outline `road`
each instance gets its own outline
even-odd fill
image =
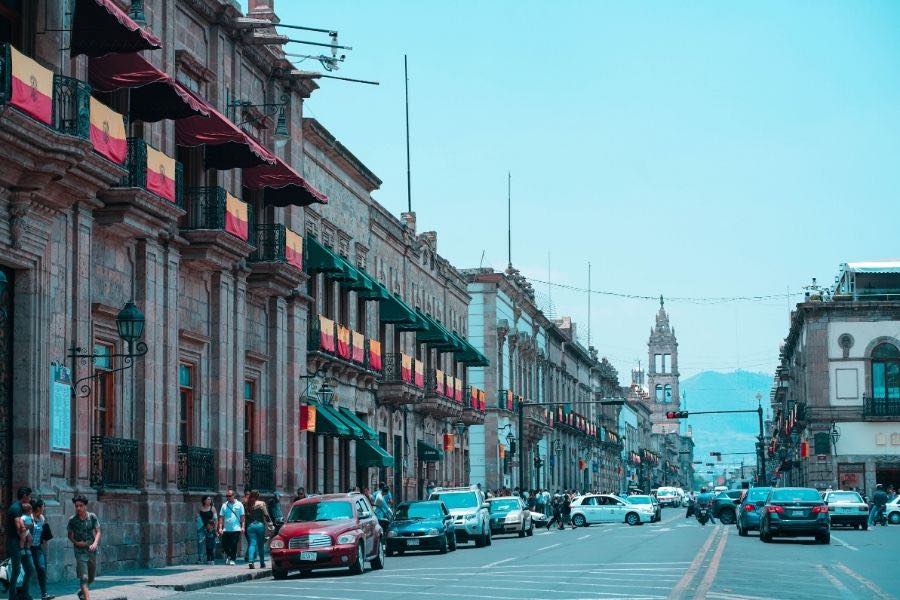
[[[388,558],[384,570],[353,576],[338,572],[317,572],[305,577],[293,574],[285,581],[261,580],[178,595],[180,600],[225,600],[260,598],[296,598],[348,600],[453,598],[509,599],[544,598],[563,599],[614,598],[650,599],[693,598],[756,600],[807,598],[884,599],[900,597],[900,575],[895,564],[900,541],[900,527],[881,527],[868,531],[834,529],[831,546],[819,545],[807,540],[779,540],[765,545],[753,534],[746,539],[738,536],[734,526],[700,526],[694,519],[684,519],[682,510],[665,510],[661,523],[632,527],[622,524],[593,526],[574,530],[538,532],[532,538],[496,537],[492,546],[478,549],[466,544],[450,554],[412,554]]]

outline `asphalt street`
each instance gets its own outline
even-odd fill
[[[388,558],[384,569],[355,576],[336,571],[324,571],[305,576],[293,574],[285,581],[262,580],[182,594],[184,600],[252,598],[297,598],[345,600],[455,598],[480,598],[489,600],[539,598],[567,599],[614,598],[651,599],[684,598],[736,599],[740,600],[809,598],[884,599],[900,597],[900,571],[897,567],[897,553],[900,548],[900,527],[881,527],[868,531],[834,529],[831,545],[819,545],[809,540],[780,540],[764,545],[753,532],[749,538],[739,537],[734,526],[701,526],[693,519],[684,519],[682,510],[665,510],[661,523],[630,527],[624,524],[590,526],[574,530],[539,532],[531,538],[500,536],[486,549],[464,544],[451,554],[410,554]]]

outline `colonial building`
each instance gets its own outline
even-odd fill
[[[900,261],[871,261],[842,264],[833,289],[814,288],[792,312],[789,332],[783,344],[772,392],[773,423],[768,452],[774,460],[774,478],[784,485],[806,485],[822,488],[856,489],[871,496],[877,483],[900,486]]]
[[[416,496],[428,481],[463,483],[468,473],[465,425],[484,419],[480,394],[466,396],[467,366],[489,364],[466,340],[468,298],[464,279],[437,253],[437,234],[416,232],[415,215],[393,218],[369,196],[380,181],[317,122],[303,118],[303,100],[318,88],[308,73],[295,70],[282,51],[271,0],[250,0],[246,17],[231,0],[160,0],[130,3],[114,0],[41,0],[0,3],[0,422],[0,502],[7,507],[15,487],[29,484],[46,503],[53,528],[63,532],[73,493],[86,493],[105,527],[102,560],[105,570],[174,564],[195,556],[194,509],[202,493],[220,498],[226,487],[288,493],[301,486],[311,491],[335,491],[385,481],[393,484],[397,498]],[[74,577],[74,566],[63,535],[49,544],[50,579]]]
[[[652,413],[643,396],[647,393],[636,382],[630,387],[624,390],[627,403],[622,407],[619,417],[619,430],[624,441],[622,474],[620,483],[613,488],[623,493],[636,487],[647,494],[655,485],[655,471],[659,463],[659,456],[652,446]]]

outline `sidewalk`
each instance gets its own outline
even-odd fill
[[[271,568],[250,570],[245,562],[234,566],[180,565],[160,568],[118,572],[99,576],[91,587],[91,600],[148,600],[172,596],[178,592],[191,591],[220,586],[271,576]],[[63,600],[77,600],[77,581],[72,581],[52,584],[48,584],[48,592]],[[32,595],[39,597],[36,581],[32,585]]]

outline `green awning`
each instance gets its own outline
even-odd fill
[[[435,319],[429,315],[423,313],[417,309],[418,315],[429,325],[430,329],[416,333],[416,338],[418,343],[427,343],[433,348],[443,351],[452,351],[455,346],[451,334]]]
[[[358,297],[369,300],[385,301],[391,299],[391,294],[382,284],[373,278],[372,279],[373,285],[371,290],[357,290]]]
[[[340,437],[351,437],[351,432],[342,419],[329,407],[320,403],[310,401],[310,404],[316,407],[316,433],[321,434]]]
[[[358,276],[354,281],[350,281],[342,284],[345,289],[356,291],[362,293],[368,293],[373,291],[376,283],[366,272],[360,269],[354,269]]]
[[[344,414],[340,412],[339,407],[329,406],[328,409],[350,432],[350,436],[352,439],[361,440],[366,438],[366,434],[364,430],[359,427],[356,423],[347,418]]]
[[[382,322],[391,323],[399,330],[404,331],[427,331],[431,329],[427,322],[421,317],[395,294],[381,303],[379,313],[379,317]]]
[[[374,441],[365,439],[357,441],[356,446],[356,459],[357,467],[362,468],[376,467],[377,468],[392,468],[394,465],[394,458]]]
[[[339,407],[339,411],[346,421],[354,423],[363,433],[365,439],[376,440],[378,437],[377,433],[367,424],[352,411],[344,407]]]
[[[439,449],[421,440],[417,440],[417,455],[420,460],[426,462],[437,462],[443,460],[443,452]]]
[[[365,285],[362,273],[344,259],[323,245],[313,237],[308,235],[305,239],[306,251],[304,257],[304,264],[308,274],[323,273],[330,278],[343,283],[347,286],[358,285]]]
[[[461,347],[456,353],[456,360],[470,366],[486,367],[490,364],[488,359],[478,350],[458,334],[453,332]]]

